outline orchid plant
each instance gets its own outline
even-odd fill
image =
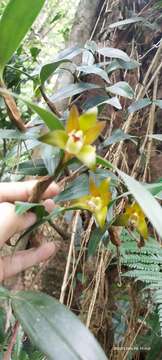
[[[80,116],[76,106],[73,105],[70,111],[67,121],[65,130],[55,130],[44,135],[40,137],[40,141],[41,141],[50,145],[57,146],[65,152],[64,161],[65,163],[72,158],[75,157],[81,161],[85,165],[90,169],[94,170],[96,166],[96,150],[95,146],[90,145],[96,140],[103,130],[105,126],[105,121],[97,121],[97,108],[94,108]]]
[[[130,205],[127,206],[123,214],[119,215],[116,220],[115,223],[115,225],[124,226],[130,226],[136,229],[143,238],[146,239],[148,238],[148,229],[145,217],[145,215],[138,203],[135,202]]]
[[[94,143],[105,128],[105,121],[97,121],[97,108],[93,108],[86,112],[80,115],[76,106],[74,104],[70,110],[65,129],[57,129],[49,132],[39,138],[39,140],[50,145],[58,147],[64,151],[64,155],[62,164],[66,164],[71,158],[76,158],[82,162],[88,169],[95,171],[96,167],[96,158],[97,158],[95,145],[91,145]],[[104,228],[106,220],[108,208],[112,199],[112,194],[110,190],[110,178],[105,179],[97,186],[91,176],[89,183],[89,194],[79,198],[73,202],[73,206],[82,209],[86,210],[93,214],[97,224],[100,228]],[[130,226],[136,229],[143,238],[147,240],[148,234],[148,229],[144,214],[141,208],[137,202],[135,202],[131,205],[127,206],[123,214],[118,216],[113,224],[117,226]]]
[[[96,221],[100,228],[103,228],[105,224],[107,213],[108,206],[111,200],[112,196],[110,189],[110,180],[109,178],[105,179],[97,186],[92,178],[90,178],[89,189],[89,194],[82,197],[75,201],[74,201],[73,205],[82,209],[85,209],[91,212],[94,216]]]

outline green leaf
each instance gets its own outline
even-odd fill
[[[59,148],[50,146],[47,146],[47,144],[43,144],[41,153],[41,157],[47,170],[49,175],[53,175],[55,172],[60,162],[62,153]]]
[[[40,48],[35,47],[31,47],[30,50],[30,52],[32,56],[34,61],[36,61],[37,57],[39,54],[41,50]]]
[[[131,99],[133,99],[134,95],[134,91],[133,90],[129,85],[127,82],[121,81],[113,85],[106,88],[107,91],[116,95],[117,95]]]
[[[73,200],[88,194],[89,192],[89,183],[88,176],[86,175],[81,175],[74,180],[70,182],[70,184],[66,187],[64,191],[62,191],[59,195],[55,196],[54,200],[55,202],[64,201]]]
[[[99,54],[100,54],[106,57],[113,58],[117,58],[122,60],[128,62],[130,61],[130,57],[123,51],[122,50],[109,47],[103,47],[105,48],[98,49]]]
[[[1,88],[1,93],[5,95],[8,94],[20,100],[26,104],[28,106],[36,113],[38,114],[50,130],[63,129],[64,129],[64,127],[60,120],[51,112],[45,109],[25,98],[14,93],[10,93],[9,91],[5,89],[5,90]]]
[[[146,20],[142,17],[140,17],[136,16],[136,17],[129,18],[113,23],[108,26],[110,27],[108,28],[113,29],[117,27],[121,27],[132,24],[140,22],[144,22]]]
[[[140,65],[136,60],[132,60],[132,59],[128,62],[124,61],[120,59],[115,59],[108,65],[106,70],[108,74],[111,73],[116,70],[121,69],[128,70],[132,70],[140,66]]]
[[[0,299],[4,298],[2,299],[8,299],[10,297],[10,293],[9,290],[1,286],[0,287]]]
[[[25,1],[19,0],[10,0],[7,5],[0,21],[0,69],[2,73],[4,67],[9,60],[17,49],[33,23],[40,11],[46,0],[34,0],[36,1],[30,0]]]
[[[31,139],[35,138],[34,139],[38,136],[38,132],[34,131],[26,131],[26,133],[22,133],[17,130],[0,129],[0,139],[11,140],[9,139],[20,140],[26,141],[25,140]]]
[[[103,165],[101,166],[105,167],[109,169],[112,169],[113,170],[114,168],[113,164],[110,163],[110,162],[103,158],[98,155],[97,154],[96,161],[97,165]]]
[[[142,109],[152,104],[152,101],[147,98],[143,98],[145,99],[141,99],[133,103],[128,107],[128,111],[129,113],[133,113]]]
[[[144,184],[145,188],[150,191],[152,195],[156,196],[157,195],[161,192],[162,192],[162,183],[160,182],[156,183],[154,183]]]
[[[31,160],[20,163],[18,168],[17,171],[18,174],[28,175],[41,176],[47,175],[47,173],[48,173],[43,161],[44,160],[38,159],[37,159],[33,161]]]
[[[101,168],[97,168],[95,171],[95,173],[90,172],[90,177],[94,177],[94,181],[98,187],[103,180],[109,178],[107,177],[111,178],[111,187],[113,187],[117,185],[118,183],[118,178],[113,172],[109,171],[106,169]]]
[[[21,100],[27,104],[35,113],[37,113],[47,126],[50,130],[63,129],[64,129],[64,127],[60,120],[51,112],[29,101],[24,99],[21,96]]]
[[[56,59],[55,57],[55,61],[57,61],[65,59],[69,59],[69,60],[83,52],[84,49],[77,46],[73,46],[75,47],[67,48],[64,50],[62,50],[59,54],[58,52]]]
[[[104,80],[109,83],[110,83],[110,81],[106,72],[106,71],[95,65],[88,65],[86,66],[78,66],[78,70],[81,72],[83,72],[87,74],[94,74],[99,76]]]
[[[69,62],[71,60],[66,59],[62,59],[62,60],[55,61],[51,63],[45,64],[47,65],[42,66],[40,73],[41,84],[42,83],[43,85],[44,83],[55,71],[61,64],[65,62]]]
[[[15,210],[17,214],[18,215],[22,215],[29,211],[30,210],[36,214],[37,218],[37,220],[42,220],[40,221],[44,222],[44,218],[49,215],[45,209],[45,208],[41,203],[37,203],[19,202],[15,202]]]
[[[124,133],[124,131],[120,129],[118,129],[114,131],[110,137],[105,140],[101,146],[103,147],[103,148],[113,144],[115,144],[121,141],[126,140],[131,140],[133,141],[134,136],[132,136],[128,134]]]
[[[20,202],[16,201],[18,202],[15,202],[15,210],[17,215],[22,215],[29,211],[29,210],[34,209],[37,207],[37,208],[40,207],[44,209],[44,206],[42,204],[36,203]]]
[[[161,222],[162,216],[162,208],[149,191],[141,184],[133,178],[123,172],[119,170],[117,170],[118,173],[124,182],[128,189],[132,194],[137,202],[141,207],[143,211],[150,221],[159,235],[161,238],[162,236],[162,220]]]
[[[99,228],[95,228],[91,234],[88,245],[88,257],[93,256],[94,256],[95,253],[100,242],[101,242],[105,232],[105,229],[104,231]]]
[[[153,103],[159,107],[161,110],[162,108],[162,100],[153,100]]]
[[[81,323],[79,319],[63,305],[53,298],[43,293],[29,292],[25,292],[18,292],[13,296],[11,301],[15,316],[21,324],[25,332],[30,338],[33,344],[47,356],[49,360],[59,359],[64,360],[106,360],[107,358],[100,346],[97,342],[94,337],[85,326]]]
[[[78,94],[82,93],[82,92],[94,89],[101,88],[101,87],[95,84],[81,82],[77,84],[71,84],[67,86],[55,93],[56,94],[52,97],[52,101],[54,102],[62,100],[66,98],[71,97]]]
[[[110,105],[114,107],[119,110],[123,109],[120,103],[118,98],[116,97],[109,98],[108,96],[94,96],[86,101],[83,105],[84,112],[96,106],[100,106],[105,104]]]
[[[102,104],[106,103],[104,104],[110,105],[114,107],[119,110],[122,110],[122,107],[118,98],[117,97],[114,97],[110,98],[106,101],[102,103]]]

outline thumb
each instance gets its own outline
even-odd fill
[[[36,216],[34,213],[30,212],[27,213],[22,215],[17,215],[15,211],[15,207],[13,204],[7,203],[4,203],[0,204],[0,230],[1,228],[0,237],[0,245],[1,245],[5,242],[12,236],[16,233],[25,230],[36,222]]]

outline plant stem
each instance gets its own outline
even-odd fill
[[[19,326],[20,326],[18,321],[16,321],[13,329],[12,338],[11,336],[10,342],[8,346],[7,350],[4,355],[3,360],[10,360],[11,358],[12,353],[14,346],[16,342],[17,334],[18,334]]]

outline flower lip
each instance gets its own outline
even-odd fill
[[[67,142],[65,146],[65,150],[69,153],[76,155],[79,153],[84,145],[84,141],[83,132],[79,130],[80,131],[74,130],[68,134],[68,137]]]
[[[136,226],[139,220],[139,216],[137,212],[136,212],[131,215],[129,220],[130,224],[131,225],[135,225]]]
[[[102,201],[100,197],[99,196],[97,197],[92,197],[89,201],[88,199],[87,204],[91,210],[92,211],[100,211],[102,207]]]
[[[80,131],[74,130],[72,132],[68,134],[69,137],[73,139],[74,142],[81,141],[83,141],[83,131],[79,130]]]
[[[145,215],[142,210],[138,203],[135,202],[130,205],[127,206],[123,214],[119,215],[115,221],[114,225],[121,226],[133,226],[145,240],[146,239],[148,238],[148,227],[145,219]]]

